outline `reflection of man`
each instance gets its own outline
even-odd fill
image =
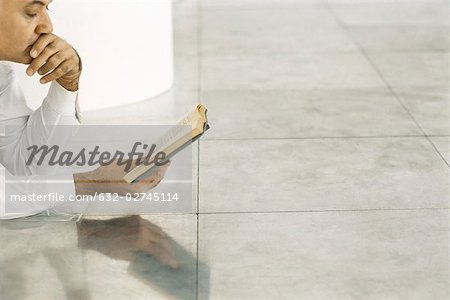
[[[76,51],[65,41],[52,33],[53,29],[51,21],[47,11],[51,0],[0,0],[0,163],[13,175],[29,176],[34,174],[33,169],[25,164],[25,149],[32,145],[44,144],[49,137],[49,127],[56,125],[77,125],[76,108],[78,85],[81,72],[81,61]],[[113,165],[100,168],[92,172],[75,175],[75,189],[72,193],[85,194],[92,194],[96,192],[113,192],[121,194],[134,191],[141,192],[152,188],[161,182],[168,164],[153,175],[137,185],[130,186],[125,183],[114,185],[109,184],[91,185],[85,184],[96,180],[97,175],[108,174],[109,178],[117,180],[122,178],[123,170]],[[40,107],[34,112],[27,107],[23,94],[11,69],[4,61],[9,61],[29,65],[26,72],[30,76],[36,74],[40,75],[42,84],[51,83],[48,94]],[[0,218],[13,218],[40,212],[31,209],[21,214],[7,215],[4,210],[4,196],[1,190],[0,195]],[[4,175],[0,174],[0,185],[4,185]]]
[[[37,294],[46,299],[97,299],[99,295],[95,288],[97,284],[88,278],[119,280],[113,276],[118,274],[122,280],[127,280],[130,292],[134,287],[139,286],[141,290],[133,292],[144,294],[149,290],[143,290],[141,285],[124,271],[129,267],[127,263],[113,263],[102,257],[92,256],[95,264],[86,268],[86,263],[90,261],[86,252],[96,251],[116,260],[128,261],[132,264],[136,256],[144,254],[150,255],[168,268],[163,269],[149,260],[148,264],[152,267],[156,282],[169,271],[171,275],[179,280],[187,277],[184,281],[195,278],[195,272],[186,272],[196,269],[196,260],[187,262],[179,259],[175,252],[170,236],[158,226],[146,219],[139,216],[133,216],[103,220],[83,220],[75,225],[71,222],[52,222],[52,218],[38,216],[27,219],[25,218],[0,222],[0,238],[2,245],[0,260],[0,299],[17,299],[36,298],[36,288],[40,288]],[[51,282],[51,288],[42,289],[41,278],[45,278],[46,288]],[[103,268],[108,274],[98,273],[97,267]],[[102,274],[102,278],[91,277],[97,274]],[[27,250],[18,252],[19,247]],[[191,289],[195,290],[195,286],[187,286]],[[188,289],[185,293],[193,292]],[[179,286],[175,284],[174,289]]]
[[[173,268],[178,268],[178,261],[176,260],[174,250],[167,238],[167,234],[159,227],[140,216],[136,215],[106,220],[93,220],[85,219],[77,223],[78,241],[78,247],[85,249],[91,249],[102,253],[114,259],[131,261],[137,252],[141,252],[149,254],[153,256],[164,264]]]

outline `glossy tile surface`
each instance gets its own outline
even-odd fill
[[[183,299],[195,299],[196,288],[196,217],[188,215],[154,215],[142,217],[103,218],[97,217],[93,220],[86,219],[77,225],[75,222],[59,217],[38,216],[0,222],[0,238],[3,244],[0,262],[0,291],[3,299],[150,299],[167,299],[170,295]],[[201,290],[207,293],[209,286]]]
[[[288,90],[310,88],[322,89],[341,88],[376,88],[386,86],[364,56],[356,52],[354,53],[318,53],[307,55],[260,55],[206,56],[202,61],[202,68],[201,77],[203,90]]]
[[[407,111],[390,91],[386,89],[316,89],[312,90],[304,89],[293,91],[212,91],[202,93],[202,101],[209,107],[209,116],[214,128],[204,139],[278,138],[325,137],[380,136],[421,135],[422,131],[415,123]],[[434,124],[433,113],[442,115],[442,127],[447,120],[445,110],[430,111],[430,123]]]
[[[448,210],[424,211],[355,211],[332,213],[245,214],[200,215],[200,225],[199,256],[210,262],[211,270],[211,299],[437,299],[442,300],[447,299],[450,292],[448,282],[449,271],[448,258]]]
[[[353,139],[250,140],[203,141],[201,145],[200,168],[200,212],[234,212],[289,211],[375,209],[448,208],[450,203],[450,186],[448,182],[450,170],[426,138],[393,138]]]
[[[448,1],[436,0],[390,1],[342,1],[342,3],[335,3],[340,1],[335,1],[331,0],[326,2],[330,3],[333,10],[337,16],[346,26],[365,25],[387,25],[392,26],[401,25],[440,26],[446,26],[450,25],[450,21],[448,17],[449,5]]]
[[[400,53],[396,52],[394,53],[369,53],[369,57],[375,66],[386,80],[388,84],[394,87],[426,87],[447,86],[450,79],[449,66],[450,59],[449,52],[412,52]]]
[[[450,38],[448,34],[450,30],[450,26],[434,26],[426,27],[414,25],[408,26],[389,26],[384,25],[380,26],[354,26],[349,28],[348,31],[354,40],[366,51],[416,51],[450,51]]]
[[[263,7],[226,9],[205,9],[201,16],[202,36],[202,55],[259,54],[297,54],[301,53],[312,54],[322,51],[326,52],[357,51],[357,47],[340,26],[331,13],[318,6],[286,6],[280,5],[276,7]]]

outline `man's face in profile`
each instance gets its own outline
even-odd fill
[[[25,64],[29,64],[32,60],[29,53],[33,44],[34,44],[41,34],[51,33],[53,29],[49,15],[47,13],[48,6],[52,0],[0,0],[0,60],[6,60]]]

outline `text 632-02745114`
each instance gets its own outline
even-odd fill
[[[148,192],[150,193],[127,193],[125,196],[126,201],[133,201],[140,202],[144,201],[157,202],[176,202],[179,200],[178,193],[155,193],[157,192],[152,193]]]

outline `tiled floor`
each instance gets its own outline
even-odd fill
[[[209,108],[213,130],[200,142],[199,219],[199,258],[210,263],[210,294],[212,299],[449,299],[449,270],[450,138],[449,3],[445,1],[334,0],[324,1],[251,1],[202,0],[200,7],[200,98]]]
[[[175,118],[199,100],[207,105],[212,128],[196,147],[196,213],[183,215],[145,215],[139,222],[148,227],[148,221],[158,226],[179,245],[176,255],[184,265],[184,272],[172,272],[151,259],[126,261],[117,257],[127,252],[128,241],[122,236],[100,239],[94,250],[79,250],[74,223],[53,222],[32,226],[33,221],[14,221],[0,227],[1,254],[0,289],[9,291],[10,299],[170,299],[169,295],[184,299],[270,299],[375,299],[395,299],[442,300],[450,298],[450,229],[450,135],[449,56],[450,2],[446,0],[174,0],[176,78],[173,93],[176,105],[166,108],[163,99],[136,104],[126,109],[125,123],[138,123],[151,116],[157,118],[156,105]],[[125,110],[116,109],[97,115],[86,116],[91,123],[115,123]],[[43,290],[39,288],[43,276],[56,279]],[[115,224],[96,226],[94,232],[102,232]],[[143,236],[131,230],[129,234],[134,242]],[[123,248],[110,248],[122,242]],[[36,266],[30,272],[27,265]]]

